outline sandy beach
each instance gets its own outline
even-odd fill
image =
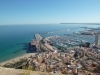
[[[16,57],[6,61],[0,63],[1,66],[7,63],[12,63],[18,61],[19,61],[20,58],[27,58],[31,56],[31,55],[34,56],[35,56],[36,53],[26,53],[26,54]]]

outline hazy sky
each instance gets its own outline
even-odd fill
[[[70,22],[100,22],[100,0],[0,0],[0,25],[11,24],[42,24],[53,23]]]

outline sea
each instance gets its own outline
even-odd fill
[[[88,25],[84,24],[27,24],[25,25],[0,25],[0,62],[4,62],[4,61],[14,58],[18,56],[20,56],[26,53],[25,44],[25,43],[29,42],[33,39],[35,39],[34,34],[46,32],[48,32],[60,30],[65,30],[70,29],[70,31],[66,31],[58,32],[47,34],[43,34],[40,36],[44,37],[51,36],[55,35],[64,36],[64,34],[72,34],[70,33],[81,31],[85,29],[80,27],[100,27],[99,25],[92,25],[88,24],[90,25],[86,24]],[[94,42],[94,39],[93,40]]]

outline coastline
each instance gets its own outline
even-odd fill
[[[59,23],[62,24],[85,24],[88,25],[86,24],[91,25],[100,25],[100,23]]]
[[[20,58],[27,58],[31,56],[31,55],[34,56],[35,56],[36,53],[26,53],[20,56],[18,56],[14,58],[8,60],[0,63],[1,67],[2,66],[7,63],[12,63],[18,61],[19,61]]]

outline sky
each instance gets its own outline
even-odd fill
[[[63,22],[66,23],[100,23],[100,0],[0,0],[0,25],[4,25],[19,24],[48,24],[63,23]]]

